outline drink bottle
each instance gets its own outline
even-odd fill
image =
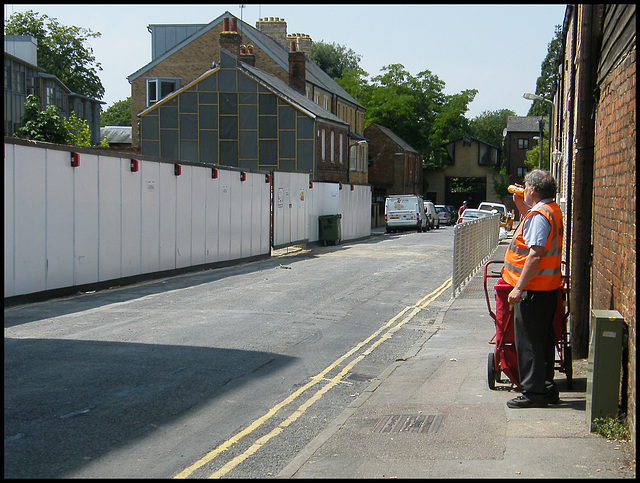
[[[513,185],[509,185],[508,189],[509,193],[515,193],[520,196],[524,196],[524,188]]]

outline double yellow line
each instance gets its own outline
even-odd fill
[[[256,452],[265,444],[304,414],[306,410],[316,402],[326,393],[335,386],[350,372],[353,367],[385,341],[389,339],[407,322],[436,299],[451,286],[452,280],[450,277],[439,287],[412,306],[406,307],[366,339],[344,354],[305,384],[248,426],[178,474],[173,478],[187,478],[195,471],[229,449],[236,443],[253,432],[310,388],[321,382],[326,381],[326,385],[317,390],[313,395],[299,406],[293,413],[270,432],[257,440],[243,453],[237,456],[209,476],[209,478],[220,478],[228,473]],[[379,337],[369,347],[350,361],[334,376],[329,379],[326,378],[327,374],[371,342],[375,337]],[[401,321],[393,326],[401,317]]]

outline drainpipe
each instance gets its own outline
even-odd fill
[[[598,59],[595,26],[597,5],[581,4],[582,13],[580,27],[580,44],[578,48],[579,68],[577,75],[576,131],[575,138],[574,206],[572,210],[572,225],[574,231],[571,262],[572,272],[571,306],[573,313],[573,326],[572,351],[578,359],[588,357],[590,309],[590,274],[592,262],[592,245],[591,241],[594,146],[595,73]]]

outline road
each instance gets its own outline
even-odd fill
[[[450,286],[453,226],[427,232],[376,235],[366,240],[329,247],[315,246],[265,260],[5,309],[5,478],[25,477],[196,478],[210,477],[263,478],[274,476],[357,397],[387,366],[430,337],[437,312],[451,297]]]

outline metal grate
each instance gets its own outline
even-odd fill
[[[375,433],[399,433],[403,432],[416,433],[436,433],[440,427],[444,418],[442,415],[387,415],[380,418],[371,431]]]

